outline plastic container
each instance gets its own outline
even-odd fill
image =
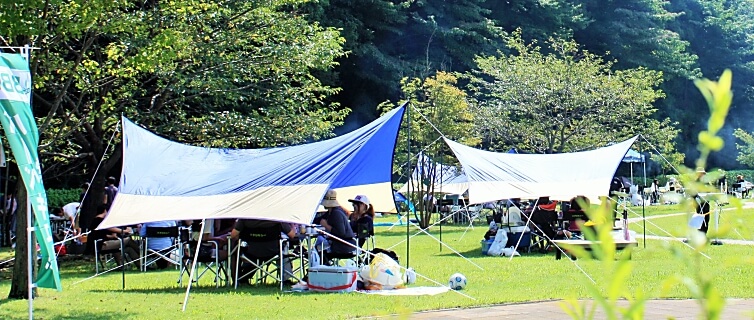
[[[508,232],[507,235],[508,239],[506,247],[516,246],[518,243],[518,247],[523,248],[528,248],[531,244],[531,232],[518,232],[512,233]],[[522,240],[519,242],[519,238]]]
[[[317,266],[309,268],[309,277],[308,286],[310,291],[327,292],[351,292],[356,290],[357,282],[357,268],[353,267],[318,266]]]
[[[490,239],[488,240],[483,240],[481,241],[482,253],[483,255],[487,255],[488,253],[488,251],[491,245],[494,241],[494,239]]]

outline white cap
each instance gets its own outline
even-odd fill
[[[358,202],[366,204],[368,207],[370,204],[370,202],[366,195],[357,195],[354,199],[350,199],[347,201],[352,202]]]

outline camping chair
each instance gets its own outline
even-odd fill
[[[199,250],[199,254],[197,258],[197,271],[192,275],[192,265],[197,248],[198,242],[190,239],[190,228],[180,228],[179,233],[180,245],[182,253],[181,256],[181,270],[179,276],[178,283],[182,286],[183,275],[187,274],[192,282],[198,282],[205,273],[209,272],[215,275],[214,280],[216,287],[219,287],[220,283],[224,281],[228,286],[228,275],[224,263],[220,261],[217,254],[220,248],[218,243],[214,241],[203,241]]]
[[[286,254],[288,250],[287,246],[288,244],[287,239],[282,238],[282,226],[268,228],[252,228],[245,230],[240,234],[238,243],[230,254],[235,254],[234,279],[234,288],[238,287],[239,279],[250,278],[256,277],[257,283],[263,282],[269,277],[273,278],[280,286],[281,292],[282,290],[285,273],[293,277],[293,270],[285,270],[286,259],[292,259],[295,255]],[[272,255],[256,256],[243,248],[252,248],[263,245],[262,243],[268,244],[272,242],[277,242],[278,248],[276,254]],[[248,265],[249,269],[245,270],[239,270],[242,264]]]
[[[103,246],[105,241],[109,241],[106,239],[101,239],[95,240],[94,248],[95,252],[95,271],[98,275],[100,266],[105,270],[107,262],[116,260],[114,254],[121,254],[121,257],[125,263],[125,258],[122,254],[124,250],[123,245],[123,239],[119,238],[118,237],[117,241],[119,241],[119,246],[115,248],[105,249],[103,251]],[[111,240],[115,240],[117,239],[109,239]]]
[[[581,232],[579,224],[582,224],[588,220],[588,216],[582,211],[569,210],[563,214],[563,220],[567,222],[567,226],[565,229],[575,235],[579,235],[583,232]]]
[[[181,258],[182,250],[178,250],[179,246],[179,229],[177,226],[169,227],[156,227],[146,226],[146,233],[142,243],[142,264],[141,262],[142,271],[147,271],[147,267],[162,259],[179,267],[181,266]],[[155,250],[149,249],[149,240],[158,238],[170,238],[172,241],[172,245],[166,249],[160,250]],[[178,258],[171,257],[171,254],[175,254]]]
[[[357,257],[357,266],[365,265],[369,265],[371,259],[369,252],[375,248],[374,231],[368,223],[360,223],[356,225],[356,230],[357,246],[358,246],[356,255]],[[364,247],[366,244],[366,248]]]

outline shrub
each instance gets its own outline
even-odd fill
[[[61,207],[68,203],[80,201],[79,200],[81,189],[50,189],[46,190],[48,201],[48,207],[50,208]]]

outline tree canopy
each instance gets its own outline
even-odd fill
[[[526,44],[517,32],[508,39],[508,45],[516,54],[481,57],[477,59],[479,67],[470,77],[475,99],[475,122],[486,134],[484,138],[489,149],[506,150],[513,147],[539,153],[556,153],[582,151],[624,140],[640,132],[655,142],[674,138],[678,131],[669,120],[659,121],[651,117],[656,110],[652,103],[664,96],[663,92],[657,88],[662,79],[662,72],[641,68],[612,71],[613,63],[587,51],[581,50],[575,42],[552,39],[548,46],[548,53],[534,43]],[[670,144],[663,150],[667,155],[674,153]]]
[[[338,31],[304,19],[294,9],[304,1],[273,0],[260,3],[234,0],[218,1],[195,0],[130,2],[126,1],[81,0],[34,1],[16,1],[15,10],[3,10],[0,26],[8,35],[2,38],[6,45],[31,44],[41,49],[34,52],[31,63],[35,79],[34,103],[36,114],[45,116],[40,121],[42,159],[46,177],[79,175],[85,180],[93,179],[92,198],[98,198],[106,177],[120,161],[119,137],[116,133],[121,114],[171,139],[199,145],[222,147],[266,147],[283,145],[331,136],[334,128],[341,124],[347,110],[327,99],[339,90],[324,84],[312,73],[332,68],[345,53],[342,47],[344,42]],[[98,177],[92,176],[99,165]]]

